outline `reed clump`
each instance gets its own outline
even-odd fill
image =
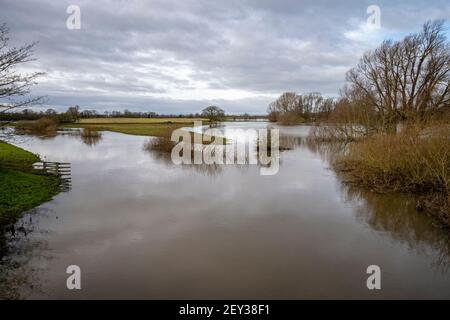
[[[144,149],[147,151],[157,151],[170,153],[175,145],[176,143],[172,141],[170,136],[168,137],[157,137],[153,138],[144,144]]]

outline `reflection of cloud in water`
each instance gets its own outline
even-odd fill
[[[223,169],[223,165],[213,164],[210,165],[206,164],[187,164],[175,165],[172,161],[170,152],[153,150],[145,146],[148,144],[148,140],[144,145],[143,150],[147,152],[153,159],[167,166],[175,166],[182,169],[187,170],[192,170],[204,174],[208,176],[215,176],[220,174]],[[192,151],[195,152],[201,153],[198,151]],[[154,139],[159,139],[157,138],[151,138]]]

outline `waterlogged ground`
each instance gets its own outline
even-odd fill
[[[72,162],[72,189],[25,215],[17,225],[24,227],[10,243],[10,253],[4,260],[0,276],[3,296],[19,298],[109,299],[113,298],[174,299],[218,298],[268,298],[281,299],[324,298],[450,298],[450,241],[447,232],[437,227],[432,219],[414,210],[415,199],[398,196],[382,196],[344,186],[329,167],[328,160],[334,153],[333,148],[309,144],[303,139],[308,131],[308,127],[290,127],[282,130],[283,140],[295,149],[282,152],[279,173],[272,176],[260,176],[259,166],[175,166],[164,155],[143,150],[143,145],[150,138],[104,132],[101,139],[85,139],[72,135],[61,135],[45,140],[30,138],[21,142],[21,146],[38,153],[49,161]],[[77,264],[81,269],[81,290],[68,290],[66,286],[66,267]],[[378,265],[381,269],[381,290],[369,291],[366,286],[368,265]],[[226,127],[263,128],[265,123],[231,123]]]

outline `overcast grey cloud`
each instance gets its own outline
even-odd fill
[[[8,1],[0,0],[0,22],[6,22],[10,29],[12,43],[16,45],[39,40],[35,53],[37,60],[28,64],[23,71],[38,70],[47,72],[34,91],[34,95],[47,95],[47,105],[64,110],[69,105],[77,104],[86,109],[106,110],[121,109],[175,113],[197,112],[210,103],[220,104],[229,112],[263,113],[271,100],[284,91],[291,90],[299,92],[318,91],[334,97],[345,82],[345,72],[356,64],[362,53],[377,46],[385,38],[397,38],[418,30],[425,21],[431,19],[446,19],[450,17],[450,3],[446,1],[374,1],[348,0],[340,1],[234,0],[222,1],[178,0],[127,1],[121,0],[71,1],[30,0]],[[81,30],[70,30],[66,28],[67,7],[73,4],[81,7]],[[367,7],[374,4],[381,8],[381,29],[366,28]]]

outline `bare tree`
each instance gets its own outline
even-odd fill
[[[294,92],[285,92],[275,101],[270,104],[267,111],[268,113],[269,120],[274,122],[278,121],[284,124],[293,124],[314,119],[323,115],[327,115],[332,111],[334,104],[333,98],[324,98],[320,93],[314,92],[301,95]]]
[[[43,97],[29,97],[31,87],[36,84],[36,79],[44,73],[38,72],[27,74],[22,74],[17,71],[17,67],[22,64],[34,60],[32,57],[34,47],[36,42],[16,48],[8,46],[9,39],[8,37],[9,31],[5,23],[0,25],[0,113],[5,113],[12,110],[24,107],[28,107],[40,103]],[[0,127],[6,125],[6,123],[0,123]]]
[[[357,67],[347,72],[347,78],[354,90],[363,92],[370,103],[376,110],[382,119],[382,128],[387,131],[395,131],[397,125],[400,121],[409,122],[425,121],[436,113],[448,108],[450,100],[450,47],[444,34],[443,21],[426,22],[420,33],[410,35],[400,41],[384,41],[380,47],[364,55]]]
[[[272,121],[279,121],[285,123],[290,123],[295,122],[297,118],[301,116],[302,113],[301,98],[297,93],[293,92],[285,92],[275,101],[270,104],[267,111],[269,115],[269,119]]]
[[[300,102],[301,106],[302,116],[308,121],[312,118],[313,114],[315,114],[319,113],[321,108],[324,101],[324,99],[321,94],[316,92],[311,92],[313,93],[308,93],[301,96],[300,97]]]
[[[300,96],[296,94],[298,93],[292,92],[285,92],[275,101],[270,104],[268,110],[269,113],[273,111],[284,113],[295,112],[300,112],[301,114],[300,105]]]

